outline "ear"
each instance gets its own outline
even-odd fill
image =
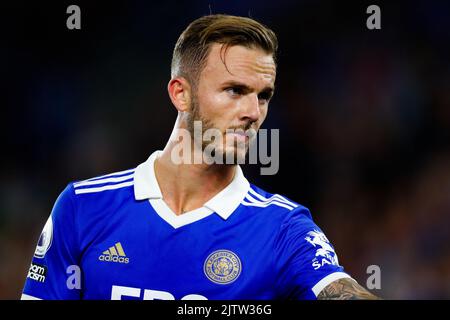
[[[181,77],[177,77],[171,79],[168,84],[168,93],[171,100],[173,104],[179,112],[184,112],[190,110],[191,96],[191,87],[189,83],[185,78]]]

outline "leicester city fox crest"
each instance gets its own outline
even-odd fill
[[[204,272],[208,279],[215,283],[220,284],[228,284],[235,281],[239,276],[243,267],[239,258],[235,253],[228,250],[217,250],[209,255],[206,260],[204,266]]]

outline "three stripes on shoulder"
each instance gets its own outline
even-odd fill
[[[283,207],[287,209],[292,210],[298,206],[298,205],[278,194],[274,194],[269,199],[263,196],[258,193],[250,187],[248,192],[244,199],[241,203],[246,206],[265,207],[271,205],[275,205],[281,207]]]
[[[131,169],[93,178],[79,182],[73,183],[73,186],[75,190],[75,194],[95,193],[108,190],[112,190],[130,186],[134,184],[134,169]]]

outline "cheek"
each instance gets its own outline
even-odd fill
[[[211,95],[211,102],[215,107],[216,110],[220,110],[220,112],[225,112],[229,110],[231,111],[233,106],[236,104],[238,100],[234,99],[231,98],[228,93],[222,91]]]
[[[261,111],[261,115],[258,121],[259,126],[263,123],[267,115],[268,111],[268,106],[266,105],[262,107],[261,106],[260,113]]]
[[[200,97],[198,97],[198,100],[201,112],[202,115],[212,120],[216,123],[220,123],[223,119],[224,120],[228,117],[232,116],[233,110],[236,110],[235,106],[236,102],[228,97],[225,93],[215,93],[213,94],[204,94]]]

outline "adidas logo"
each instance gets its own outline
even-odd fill
[[[103,254],[99,256],[99,260],[101,261],[112,262],[125,263],[129,263],[129,259],[126,255],[120,242],[119,242],[102,253]]]

